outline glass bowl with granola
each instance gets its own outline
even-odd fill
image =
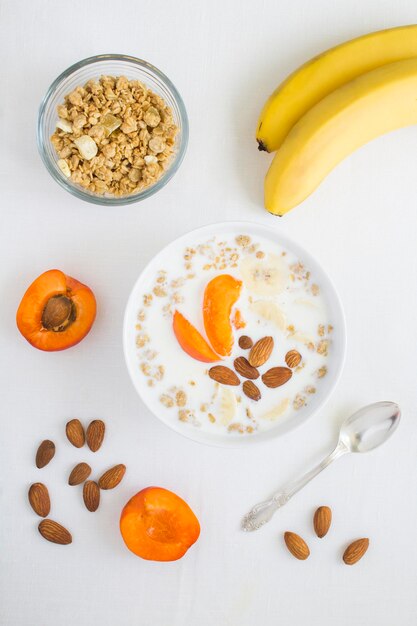
[[[130,56],[108,54],[90,57],[75,64],[62,73],[49,88],[40,106],[37,131],[38,148],[44,164],[54,179],[68,191],[79,198],[96,204],[121,205],[137,202],[157,192],[172,178],[182,162],[188,142],[188,121],[184,103],[176,88],[164,74],[147,62]]]

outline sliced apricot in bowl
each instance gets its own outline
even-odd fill
[[[195,359],[204,362],[216,362],[221,358],[213,351],[204,338],[199,332],[180,312],[176,310],[173,317],[173,330],[178,342],[183,350],[190,356]]]
[[[166,489],[158,487],[148,487],[139,492],[128,501],[122,511],[120,521],[120,528],[123,539],[128,549],[143,559],[157,561],[172,561],[180,559],[197,540],[200,533],[200,526],[197,518],[187,503],[174,493]]]
[[[246,323],[242,316],[240,309],[236,309],[234,315],[233,314],[232,324],[235,329],[238,330],[242,329],[246,327]]]
[[[203,309],[204,325],[207,336],[212,347],[221,356],[227,356],[231,354],[234,341],[233,331],[230,318],[232,309],[239,297],[242,285],[242,282],[230,275],[226,274],[221,274],[212,279],[206,286],[204,294]]]
[[[24,295],[17,311],[16,320],[19,331],[32,346],[45,351],[57,351],[66,349],[80,342],[90,331],[96,316],[96,301],[93,293],[90,288],[59,270],[54,269],[44,272],[31,284]]]

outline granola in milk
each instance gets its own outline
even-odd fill
[[[136,323],[136,344],[139,370],[162,410],[169,412],[173,419],[195,427],[241,435],[267,429],[303,409],[315,395],[328,371],[328,356],[332,349],[333,326],[328,322],[325,304],[320,295],[320,289],[303,263],[289,252],[262,240],[252,240],[246,233],[222,240],[215,237],[182,250],[181,273],[162,266],[142,297]]]

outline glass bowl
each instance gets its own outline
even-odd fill
[[[129,56],[114,54],[108,54],[85,58],[67,69],[52,83],[40,105],[37,128],[37,138],[38,148],[42,159],[51,176],[65,189],[77,197],[88,202],[105,205],[125,205],[134,203],[149,197],[163,187],[173,176],[178,169],[184,157],[188,141],[189,128],[186,110],[181,96],[170,80],[159,70],[148,62]],[[101,75],[124,76],[131,80],[139,80],[165,100],[166,104],[171,108],[174,120],[179,129],[176,139],[170,165],[156,183],[136,193],[124,196],[100,195],[89,191],[64,176],[57,164],[59,158],[49,138],[54,133],[58,116],[56,107],[64,101],[64,97],[77,87],[82,86],[90,79],[98,79]]]

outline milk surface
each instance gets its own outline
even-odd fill
[[[304,410],[320,390],[321,385],[331,366],[332,338],[338,330],[333,328],[325,298],[315,277],[291,251],[264,237],[238,232],[198,239],[190,246],[159,254],[160,268],[157,272],[145,272],[143,293],[137,301],[136,349],[141,391],[148,403],[167,421],[179,421],[184,429],[197,428],[225,437],[244,436],[273,428],[278,421],[294,419],[295,415]],[[206,338],[202,309],[204,291],[208,282],[220,274],[229,274],[243,282],[240,296],[232,312],[237,308],[246,324],[245,328],[234,331],[235,339],[231,355],[214,363],[203,363],[192,358],[181,348],[173,332],[172,317],[176,309]],[[213,365],[222,364],[234,370],[233,361],[238,356],[248,357],[250,351],[239,348],[238,337],[248,335],[255,342],[265,336],[274,337],[274,349],[266,364],[258,368],[261,375],[271,368],[278,366],[286,367],[285,356],[289,350],[297,350],[303,358],[287,383],[275,389],[265,387],[260,377],[254,381],[261,391],[261,399],[255,403],[243,393],[242,386],[227,386],[217,383],[209,377],[208,371]],[[269,266],[281,276],[282,288],[278,294],[262,282],[265,269],[268,277]],[[253,286],[254,277],[260,277],[260,282]]]

